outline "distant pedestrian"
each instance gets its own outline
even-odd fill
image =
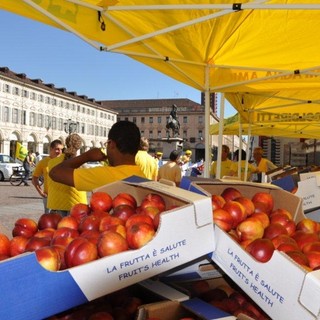
[[[186,150],[184,155],[181,158],[182,164],[190,164],[192,155],[192,151],[190,150]]]
[[[139,165],[142,171],[149,180],[157,180],[158,170],[158,166],[156,160],[148,153],[149,147],[149,142],[147,138],[143,137],[141,137],[140,144],[140,149],[137,153],[135,157],[135,161],[136,165]]]
[[[52,159],[61,155],[63,149],[63,145],[61,141],[62,140],[55,139],[57,140],[53,140],[50,144],[49,156],[39,161],[36,165],[36,167],[33,173],[32,179],[32,183],[42,198],[43,200],[44,209],[44,213],[49,213],[49,208],[47,207],[48,185],[48,162]],[[41,187],[40,180],[41,176],[43,180],[43,184]]]
[[[259,173],[265,173],[272,170],[277,169],[277,166],[271,162],[271,161],[266,158],[263,157],[263,151],[262,147],[256,147],[253,152],[253,156],[255,163],[256,167],[257,166]]]
[[[80,203],[87,204],[87,193],[84,191],[78,191],[76,188],[60,183],[53,181],[49,176],[48,185],[48,208],[50,208],[50,212],[57,212],[63,216],[67,216],[74,205]],[[77,151],[81,148],[82,142],[82,138],[77,134],[76,133],[69,135],[66,139],[66,148],[61,156],[51,159],[48,163],[48,167],[49,171],[56,166],[61,163],[68,159],[73,158],[77,155]]]
[[[163,153],[159,151],[157,153],[156,151],[155,158],[158,165],[158,169],[159,168],[163,165],[163,159],[162,161]]]
[[[28,153],[23,162],[23,167],[25,172],[23,180],[25,186],[29,186],[28,181],[30,176],[31,170],[31,168],[35,166],[33,159],[33,155],[32,151],[28,151]]]
[[[179,151],[175,150],[170,153],[169,160],[164,165],[159,168],[158,176],[158,180],[163,179],[165,179],[173,182],[179,187],[181,181],[182,173],[181,168],[179,164],[181,160],[181,155]]]

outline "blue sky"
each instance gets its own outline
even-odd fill
[[[200,103],[201,93],[194,89],[168,77],[146,66],[123,55],[101,52],[92,47],[74,35],[22,17],[0,10],[0,41],[1,45],[0,56],[0,66],[8,68],[17,73],[24,73],[30,78],[40,78],[46,83],[52,83],[57,87],[64,87],[69,91],[74,91],[81,95],[86,95],[97,100],[145,99],[186,98]],[[225,117],[234,114],[235,110],[227,104],[225,113]]]

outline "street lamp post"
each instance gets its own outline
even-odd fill
[[[68,119],[64,124],[64,129],[66,133],[70,135],[71,134],[76,132],[78,127],[78,122],[73,121],[70,119]]]

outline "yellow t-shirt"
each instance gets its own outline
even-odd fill
[[[60,210],[69,211],[72,207],[74,205],[78,203],[82,203],[87,204],[88,202],[87,197],[87,193],[84,191],[80,191],[73,187],[68,186],[54,181],[48,176],[48,194],[47,207],[53,210]],[[48,163],[48,167],[49,171],[54,167],[63,161],[64,161],[64,154],[59,157],[51,159]]]
[[[263,172],[265,173],[269,171],[277,168],[277,166],[275,165],[269,160],[265,158],[261,158],[261,159],[258,166],[257,167],[259,170],[259,172]]]
[[[233,163],[234,162],[229,159],[224,160],[226,161],[221,161],[221,171],[220,178],[222,178],[224,176],[229,176]],[[216,177],[217,163],[216,161],[212,163],[210,173],[211,176]]]
[[[252,174],[257,172],[257,168],[253,165],[250,163],[248,163],[247,177],[247,181],[250,181],[251,179]],[[246,160],[241,160],[241,180],[244,181],[245,168],[246,164]],[[236,176],[238,175],[238,162],[233,162],[231,168],[231,172],[232,170],[235,174],[233,175]]]
[[[155,180],[157,179],[158,171],[158,164],[156,160],[150,155],[149,155],[147,151],[139,150],[136,155],[135,159],[136,165],[140,166],[140,167],[142,171],[149,180]]]
[[[77,190],[87,191],[91,191],[95,189],[110,183],[125,179],[131,176],[138,176],[143,178],[147,178],[141,170],[139,166],[135,165],[121,165],[119,166],[108,166],[89,168],[81,168],[75,169],[73,174],[74,180],[74,184]]]
[[[48,163],[51,159],[50,157],[46,157],[38,162],[33,173],[33,176],[38,177],[43,176],[44,179],[43,190],[46,193],[48,193],[48,177],[49,179],[48,172],[49,172],[48,167]]]

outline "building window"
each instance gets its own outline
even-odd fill
[[[70,105],[67,101],[66,105],[66,109],[69,109],[70,107]]]
[[[61,100],[59,104],[59,105],[62,109],[64,105],[64,101]]]
[[[29,121],[29,125],[31,126],[35,126],[36,124],[36,116],[34,112],[31,112],[30,114]]]
[[[199,125],[200,124],[204,123],[203,122],[203,117],[201,114],[198,118]]]
[[[153,131],[151,130],[149,130],[149,138],[152,139],[153,139]]]
[[[133,117],[133,121],[132,119],[133,123],[135,123],[136,125],[137,121],[136,117]]]
[[[152,124],[153,122],[153,117],[149,117],[149,123]]]
[[[21,123],[22,125],[26,125],[26,112],[24,109],[21,114]]]
[[[82,123],[80,125],[81,134],[85,134],[85,125],[86,124]]]
[[[57,104],[57,99],[53,98],[52,99],[52,105],[56,106]]]
[[[162,117],[160,116],[158,117],[157,118],[157,123],[160,124],[161,124],[162,120]]]
[[[13,90],[13,94],[15,95],[19,95],[19,88],[18,87],[14,87]]]
[[[49,98],[48,95],[45,99],[45,103],[48,104],[52,103],[51,102],[50,96]]]
[[[188,123],[188,117],[187,116],[183,116],[183,123]]]
[[[144,130],[141,130],[141,133],[140,133],[143,138],[144,135]]]
[[[161,130],[158,130],[158,138],[161,139],[162,137],[162,135]]]
[[[9,93],[10,93],[10,85],[6,84],[4,84],[4,90],[3,88],[4,92]]]
[[[188,135],[187,137],[187,132],[185,129],[183,132],[183,139],[187,139]]]
[[[43,114],[38,114],[37,125],[39,127],[43,127]]]
[[[26,98],[30,97],[29,96],[29,94],[27,90],[22,90],[22,96]]]
[[[17,108],[13,108],[15,109],[12,109],[12,123],[16,123],[17,125],[19,118],[18,120],[19,116],[18,118],[19,113]]]
[[[129,121],[129,117],[125,117],[124,119],[125,121]]]
[[[36,100],[36,93],[35,92],[31,92],[30,95],[30,99],[35,100]]]
[[[3,116],[3,121],[5,122],[9,122],[9,107],[4,106],[6,107],[4,107]]]
[[[61,118],[59,118],[58,121],[58,130],[62,131],[63,129],[64,131],[64,124],[63,126],[64,120]]]
[[[45,127],[48,131],[50,127],[51,129],[51,121],[50,116],[46,115],[45,118]]]
[[[145,122],[145,117],[141,117],[141,123],[144,124]]]
[[[54,131],[57,127],[57,118],[56,117],[52,117],[51,120],[51,126]]]
[[[42,94],[39,94],[38,96],[38,100],[39,102],[43,102],[44,100],[44,98]]]
[[[203,139],[203,135],[202,130],[199,130],[198,133],[198,137],[201,141]]]

